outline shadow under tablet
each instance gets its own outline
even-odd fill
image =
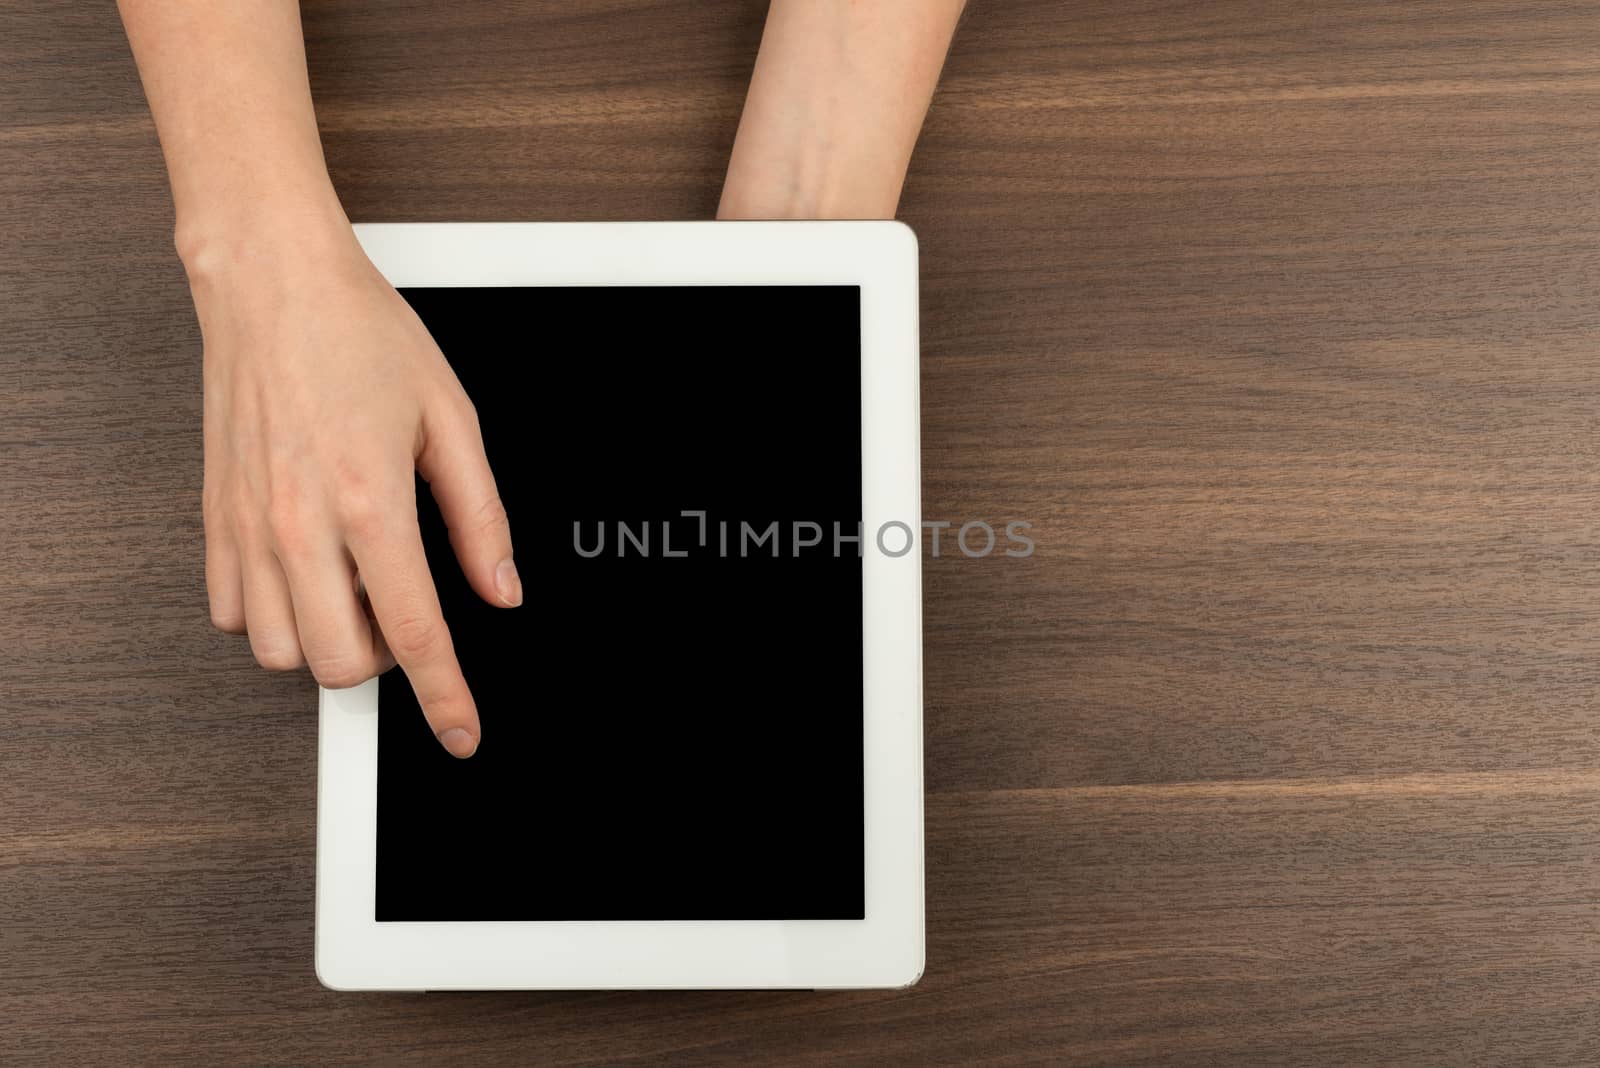
[[[401,290],[444,351],[478,409],[486,447],[509,516],[526,601],[511,611],[484,604],[464,580],[427,487],[419,482],[419,520],[442,606],[484,727],[478,754],[458,762],[434,740],[402,672],[390,671],[380,682],[376,921],[860,919],[864,917],[862,570],[855,542],[834,543],[834,529],[853,537],[861,520],[859,289],[852,286],[663,287],[435,288]],[[797,548],[794,523],[820,526],[822,544]],[[649,545],[619,551],[619,521]],[[776,522],[776,543],[754,544]]]

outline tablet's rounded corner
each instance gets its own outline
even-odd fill
[[[332,992],[345,993],[355,992],[362,988],[351,982],[349,975],[341,973],[336,963],[332,960],[322,938],[318,937],[314,950],[314,973],[321,986]]]
[[[888,983],[884,984],[886,988],[898,990],[907,990],[917,985],[925,975],[926,965],[926,947],[924,941],[918,943],[916,955],[913,961],[909,962],[909,968],[899,971]]]
[[[916,972],[907,980],[896,985],[893,989],[902,990],[907,990],[917,985],[922,979],[925,973],[925,963],[918,966]]]
[[[886,220],[886,228],[891,235],[897,250],[908,256],[912,263],[917,263],[920,253],[920,245],[919,238],[915,230],[907,223],[898,219]]]

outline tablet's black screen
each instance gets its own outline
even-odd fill
[[[430,495],[419,482],[419,520],[442,606],[483,723],[482,744],[472,759],[455,761],[436,742],[401,671],[380,680],[376,914],[377,921],[857,919],[864,917],[861,566],[854,537],[861,517],[858,287],[674,287],[420,288],[401,290],[440,345],[477,407],[488,454],[509,516],[526,601],[514,611],[486,606],[465,583]]]

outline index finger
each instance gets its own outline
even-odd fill
[[[471,756],[479,744],[481,728],[475,703],[461,670],[431,576],[418,527],[414,520],[403,522],[376,537],[353,537],[348,541],[380,629],[398,665],[405,671],[428,723],[444,748],[459,759]]]

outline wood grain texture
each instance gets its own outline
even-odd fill
[[[1593,1063],[1600,1059],[1600,747],[1594,716],[1600,666],[1600,4],[1550,1],[973,2],[918,152],[902,209],[923,240],[925,510],[930,519],[1031,520],[1040,548],[1030,560],[930,558],[926,572],[929,970],[910,991],[362,996],[327,993],[312,976],[315,696],[310,680],[257,672],[242,642],[208,630],[201,570],[198,335],[172,245],[160,156],[121,31],[106,5],[0,4],[0,704],[0,1063],[302,1064]],[[309,53],[333,174],[354,219],[660,219],[710,216],[764,16],[759,2],[425,3],[309,3]]]

